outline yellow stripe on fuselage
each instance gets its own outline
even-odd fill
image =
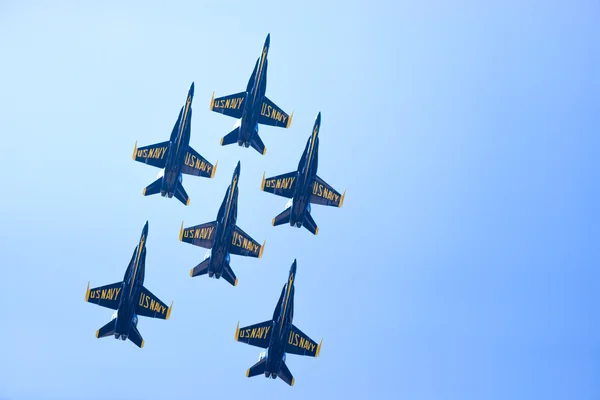
[[[284,302],[284,310],[281,319],[280,325],[280,329],[281,331],[282,327],[285,317],[287,309],[287,306],[291,290],[293,283],[294,276],[292,275],[289,280],[288,283],[288,288]]]
[[[182,122],[180,128],[179,137],[177,146],[177,150],[179,150],[181,140],[183,135],[183,131],[185,127],[186,119],[187,121],[188,111],[191,104],[191,100],[188,95],[188,99],[187,99],[185,108]]]
[[[258,89],[258,86],[260,82],[260,79],[262,75],[262,70],[266,57],[266,53],[267,51],[265,47],[263,50],[263,52],[261,58],[261,64],[260,66],[256,84],[255,83],[254,94],[254,100],[255,100]]]
[[[316,138],[319,128],[318,124],[314,129],[312,139],[311,147],[308,158],[307,163],[306,171],[305,172],[305,179],[307,175],[309,170],[310,164],[312,160],[312,155],[314,148],[316,140]]]
[[[131,282],[130,291],[130,296],[134,285],[135,279],[139,265],[139,263],[143,246],[144,246],[145,236],[142,236],[142,237],[138,246],[138,254],[136,260],[133,278],[132,278]]]
[[[231,187],[230,197],[228,202],[227,213],[226,211],[224,226],[226,226],[228,218],[231,205],[234,191],[237,184],[237,175],[236,175],[233,180]]]

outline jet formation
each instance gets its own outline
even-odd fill
[[[148,224],[147,220],[122,281],[90,289],[88,282],[84,301],[115,310],[110,322],[96,331],[96,338],[113,336],[124,341],[128,339],[140,348],[144,348],[144,341],[138,329],[138,316],[168,320],[174,303],[168,307],[144,286]],[[295,283],[297,263],[295,258],[271,319],[260,323],[240,328],[238,320],[234,339],[263,349],[259,357],[259,361],[247,370],[246,376],[250,377],[262,374],[273,379],[279,378],[293,387],[295,380],[286,364],[286,353],[315,357],[319,356],[322,341],[318,344],[293,324]],[[230,254],[261,259],[266,241],[261,245],[236,225],[241,165],[238,161],[217,214],[216,220],[185,228],[182,221],[179,233],[179,241],[208,249],[203,261],[190,270],[190,277],[205,275],[217,279],[222,277],[233,286],[237,286],[238,280],[230,265]],[[170,199],[174,196],[187,207],[191,201],[182,184],[182,174],[210,178],[214,177],[218,162],[213,165],[190,146],[194,83],[192,83],[168,141],[137,148],[136,140],[132,157],[136,161],[161,169],[156,179],[142,191],[144,196],[159,194]],[[311,215],[311,203],[342,208],[346,191],[342,195],[317,175],[321,113],[319,112],[301,158],[295,171],[269,178],[262,177],[261,190],[289,199],[285,209],[272,220],[273,227],[287,223],[299,228],[303,226],[316,236],[320,230]],[[232,131],[221,139],[222,146],[235,143],[246,148],[251,147],[264,156],[266,148],[258,134],[259,124],[285,128],[289,128],[294,114],[289,115],[266,97],[267,76],[270,35],[267,35],[264,45],[244,92],[217,98],[212,94],[210,110],[238,119]]]
[[[311,214],[311,203],[329,206],[342,207],[346,191],[341,195],[321,178],[317,174],[319,141],[318,137],[321,123],[321,113],[319,112],[314,124],[312,133],[308,140],[296,171],[272,177],[265,179],[264,173],[260,190],[290,199],[286,205],[286,209],[272,220],[272,225],[276,226],[288,223],[299,228],[303,226],[316,236],[319,229]]]
[[[267,378],[275,379],[278,377],[290,386],[294,385],[295,380],[286,364],[286,353],[315,357],[319,357],[322,341],[318,344],[305,334],[292,323],[294,311],[294,286],[296,275],[297,263],[295,259],[289,271],[288,280],[284,286],[274,311],[272,319],[259,323],[241,328],[237,325],[234,340],[265,349],[259,356],[259,361],[247,370],[246,376],[251,377],[262,374]]]
[[[87,302],[96,304],[100,306],[116,310],[111,319],[108,323],[96,331],[96,337],[101,338],[113,335],[116,340],[120,337],[123,341],[129,339],[140,348],[144,348],[144,341],[137,327],[139,316],[169,320],[173,303],[169,307],[143,286],[145,274],[146,248],[146,243],[148,235],[148,222],[145,223],[139,242],[135,249],[122,281],[111,284],[90,289],[88,282],[85,298]]]
[[[245,91],[221,97],[215,99],[213,94],[210,104],[210,110],[238,119],[232,131],[221,139],[221,146],[229,145],[237,142],[239,146],[249,147],[250,146],[263,155],[266,154],[266,148],[258,134],[259,124],[286,128],[290,127],[293,116],[286,113],[266,97],[267,73],[268,62],[267,57],[270,45],[270,33],[265,41],[261,55],[258,59],[249,80]]]
[[[252,238],[236,225],[237,218],[238,186],[240,174],[240,163],[239,160],[232,177],[231,183],[227,190],[218,212],[216,220],[184,229],[181,224],[179,239],[184,242],[209,249],[204,260],[190,271],[191,277],[207,274],[211,277],[218,279],[222,276],[225,280],[234,286],[237,286],[237,279],[230,265],[230,254],[260,258],[261,259],[266,241],[261,245]]]

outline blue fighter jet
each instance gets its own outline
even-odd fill
[[[122,281],[91,289],[88,284],[85,296],[85,301],[116,310],[110,322],[105,325],[96,332],[96,337],[101,338],[113,335],[117,340],[120,336],[123,341],[128,338],[139,347],[143,349],[144,341],[137,328],[138,316],[143,316],[169,320],[173,303],[169,307],[143,286],[145,272],[146,244],[148,233],[148,222],[145,223],[138,245],[135,249]]]
[[[306,356],[319,357],[322,341],[318,344],[292,324],[294,309],[294,285],[296,274],[296,260],[293,261],[287,282],[283,288],[271,320],[241,328],[237,325],[234,340],[265,349],[259,356],[259,361],[246,371],[246,377],[252,377],[264,373],[265,377],[274,379],[278,377],[290,386],[294,385],[295,380],[286,364],[286,353]]]
[[[261,185],[261,190],[290,199],[286,205],[286,209],[272,220],[272,226],[288,223],[299,228],[303,226],[313,234],[318,234],[318,227],[311,215],[311,208],[310,203],[337,207],[342,207],[346,191],[341,195],[317,175],[318,161],[319,133],[321,121],[321,113],[319,112],[314,125],[312,133],[308,140],[303,154],[299,162],[297,170],[292,172],[265,179],[264,173]]]
[[[180,241],[210,249],[206,254],[204,261],[190,271],[190,277],[206,274],[211,277],[218,279],[222,276],[229,283],[236,287],[238,281],[229,264],[231,254],[261,258],[266,240],[262,246],[236,225],[237,215],[238,187],[240,172],[240,162],[238,162],[232,177],[231,183],[226,193],[217,215],[217,220],[184,229],[182,221],[179,237]]]
[[[293,111],[291,117],[266,97],[267,71],[268,62],[267,57],[270,44],[270,33],[266,38],[261,55],[257,61],[253,72],[248,82],[246,91],[214,99],[214,91],[210,104],[210,110],[235,118],[240,120],[234,126],[234,130],[221,139],[221,146],[232,144],[237,142],[239,146],[247,147],[251,146],[261,154],[266,154],[266,148],[258,134],[259,124],[269,125],[278,127],[289,128],[293,117]]]
[[[142,190],[144,196],[156,194],[160,192],[161,196],[175,197],[185,205],[189,205],[190,199],[182,185],[182,174],[213,178],[218,164],[213,166],[189,145],[191,133],[192,103],[194,92],[194,83],[192,82],[185,104],[182,108],[171,134],[169,141],[157,143],[152,145],[137,148],[137,141],[135,145],[132,158],[136,161],[144,163],[161,169],[158,175],[158,179]]]

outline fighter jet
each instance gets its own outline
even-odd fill
[[[294,305],[294,283],[296,275],[296,259],[290,269],[288,280],[283,288],[271,320],[241,328],[237,325],[235,335],[235,340],[265,349],[259,356],[259,361],[246,371],[246,377],[252,377],[264,373],[265,377],[274,379],[278,377],[292,387],[295,381],[286,364],[286,353],[318,357],[320,352],[322,341],[318,344],[292,324]]]
[[[214,166],[205,159],[189,145],[191,132],[192,104],[194,92],[194,83],[192,82],[185,104],[182,108],[171,134],[169,141],[159,143],[139,148],[136,141],[132,157],[135,160],[161,169],[158,175],[158,179],[152,183],[143,190],[143,195],[147,196],[159,193],[163,196],[167,195],[170,199],[174,196],[187,206],[191,201],[182,185],[182,174],[213,178],[218,164]]]
[[[110,322],[96,331],[96,337],[101,338],[114,335],[115,339],[121,338],[123,340],[129,339],[140,348],[144,348],[144,341],[137,328],[138,316],[142,316],[169,320],[173,304],[173,301],[169,307],[143,286],[145,272],[146,244],[148,233],[148,222],[145,223],[138,245],[135,249],[124,276],[123,281],[91,289],[88,284],[85,296],[85,301],[115,310]]]
[[[210,110],[238,119],[234,126],[234,130],[221,139],[221,146],[232,144],[237,142],[239,146],[247,147],[251,146],[261,154],[266,154],[266,149],[258,134],[259,124],[288,128],[292,122],[293,114],[289,116],[269,99],[265,96],[267,80],[267,55],[270,44],[270,34],[268,34],[260,57],[257,61],[253,72],[248,82],[246,91],[214,99],[213,93],[210,104]]]
[[[314,125],[312,133],[308,140],[303,154],[300,160],[296,171],[276,176],[266,179],[264,173],[261,185],[261,190],[290,199],[286,205],[286,209],[272,220],[272,225],[276,226],[289,222],[290,226],[305,227],[313,234],[318,235],[318,227],[311,215],[311,208],[310,203],[338,207],[342,207],[346,191],[341,195],[317,175],[318,161],[318,149],[319,141],[318,137],[321,120],[321,113],[319,112]]]
[[[211,277],[218,279],[222,276],[229,283],[236,287],[238,281],[229,264],[231,254],[261,258],[266,241],[260,245],[236,225],[237,213],[238,187],[240,172],[240,163],[239,161],[233,174],[231,183],[226,193],[217,215],[218,220],[190,227],[184,229],[182,221],[179,237],[180,241],[210,249],[206,254],[204,260],[190,271],[190,277],[206,274]]]

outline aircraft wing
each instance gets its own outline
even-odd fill
[[[264,247],[264,242],[262,246],[248,235],[236,225],[233,232],[232,241],[229,247],[229,252],[232,254],[260,258],[261,259]]]
[[[272,177],[265,179],[264,174],[261,186],[261,190],[280,196],[287,198],[292,198],[294,194],[295,185],[297,180],[297,171],[293,171],[288,173]]]
[[[239,93],[233,94],[226,96],[221,97],[214,99],[214,92],[212,97],[210,105],[210,110],[235,118],[240,119],[242,116],[243,109],[242,105],[246,98],[247,92],[241,92]]]
[[[285,348],[285,352],[298,355],[303,355],[315,357],[319,356],[322,340],[320,344],[318,344],[297,328],[296,326],[292,325],[292,328],[288,337]]]
[[[272,330],[273,322],[271,319],[263,322],[245,327],[239,329],[239,321],[236,328],[235,339],[237,341],[246,343],[250,345],[262,348],[268,348],[270,341]]]
[[[173,302],[170,307],[169,307],[154,295],[146,288],[143,285],[141,290],[140,295],[136,309],[136,314],[142,316],[153,318],[165,319],[169,320]]]
[[[137,141],[136,143],[132,157],[136,161],[147,164],[151,165],[158,168],[164,168],[166,163],[166,153],[168,150],[170,142],[166,141],[151,145],[137,148]]]
[[[184,162],[182,169],[182,173],[190,175],[199,176],[210,178],[213,178],[214,174],[216,171],[216,166],[214,166],[204,158],[190,146],[188,146],[188,150],[185,155]]]
[[[89,281],[88,286],[86,292],[85,301],[96,304],[110,309],[117,310],[121,296],[121,291],[123,284],[122,282],[118,282],[111,284],[91,289],[89,287]]]
[[[282,110],[275,104],[271,100],[264,96],[259,117],[258,118],[258,123],[261,124],[279,127],[288,128],[292,124],[293,112],[291,116],[286,113]]]
[[[315,182],[313,183],[312,192],[310,199],[310,203],[317,204],[338,207],[342,207],[345,195],[345,191],[342,195],[325,182],[320,177],[316,176]]]
[[[214,221],[190,227],[183,229],[183,221],[180,230],[180,234],[179,239],[184,242],[209,249],[213,246],[216,234],[217,221]]]

